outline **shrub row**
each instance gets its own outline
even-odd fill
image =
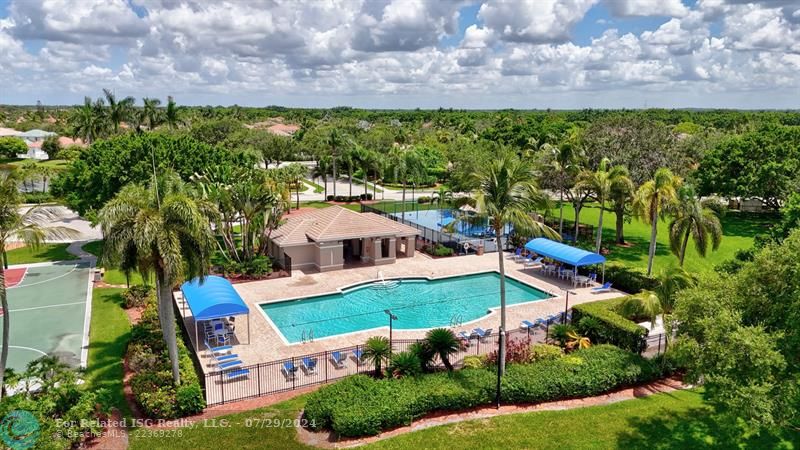
[[[326,198],[327,201],[344,202],[355,202],[367,200],[368,201],[373,199],[373,193],[363,194],[350,196],[336,195],[337,196],[332,195],[328,195]]]
[[[148,300],[155,299],[155,292],[153,287],[145,285],[134,285],[124,291],[122,295],[124,301],[123,306],[126,309],[143,306],[147,304]]]
[[[409,424],[413,420],[433,411],[461,410],[491,403],[495,397],[495,370],[482,368],[466,368],[452,373],[437,373],[414,377],[378,380],[362,375],[356,375],[332,385],[324,387],[310,396],[306,404],[305,417],[314,429],[330,429],[342,436],[352,437],[377,434],[386,429]],[[561,399],[595,395],[620,387],[656,379],[660,374],[654,365],[642,357],[609,345],[601,345],[576,351],[567,356],[552,359],[548,358],[529,364],[509,364],[502,382],[502,401],[507,403],[552,401]]]
[[[635,353],[640,353],[646,350],[648,330],[617,313],[615,309],[624,299],[619,298],[581,304],[572,306],[572,321],[580,334],[587,337],[594,343],[607,343]]]
[[[451,256],[454,254],[454,250],[452,248],[439,244],[434,245],[427,245],[423,247],[423,251],[431,255],[440,257]]]
[[[606,282],[612,282],[615,288],[631,294],[636,294],[644,290],[652,290],[658,285],[658,281],[651,277],[647,276],[645,272],[639,269],[624,266],[624,265],[613,263],[606,265],[604,278]],[[597,268],[596,273],[600,274],[600,269]]]
[[[159,325],[156,299],[152,297],[148,300],[139,323],[132,328],[130,342],[127,352],[128,366],[136,373],[131,379],[131,386],[136,402],[148,417],[159,419],[169,419],[191,415],[202,411],[205,406],[205,400],[189,353],[182,339],[178,339],[179,360],[181,383],[178,387],[173,383],[169,358]]]

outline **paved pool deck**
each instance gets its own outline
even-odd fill
[[[334,349],[362,344],[370,337],[376,335],[388,336],[388,324],[383,328],[318,339],[307,343],[286,344],[274,326],[268,321],[259,304],[287,299],[335,292],[340,288],[353,284],[375,280],[380,270],[385,278],[414,276],[435,278],[498,270],[497,253],[434,259],[418,251],[414,257],[398,259],[393,265],[358,267],[323,273],[295,270],[291,277],[238,284],[234,286],[250,309],[250,343],[246,344],[248,336],[245,317],[236,318],[236,340],[242,343],[235,345],[235,351],[245,365],[267,362]],[[509,330],[519,328],[522,320],[533,320],[564,311],[565,302],[563,289],[569,287],[574,294],[569,294],[570,305],[618,297],[626,294],[620,291],[592,294],[590,288],[572,288],[571,283],[541,274],[538,269],[524,269],[521,264],[508,259],[509,253],[504,254],[507,275],[556,296],[545,300],[507,307],[507,322]],[[497,331],[499,324],[499,310],[476,320],[452,329],[456,332],[463,330],[469,331],[476,327]],[[424,336],[425,330],[395,330],[392,335],[396,339],[416,339]],[[200,351],[200,360],[206,373],[215,371],[207,351]],[[191,314],[186,307],[184,319],[188,328],[193,335],[194,323]],[[179,310],[183,309],[181,295],[177,292]]]

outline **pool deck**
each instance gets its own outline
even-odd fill
[[[416,276],[435,278],[498,270],[497,253],[436,259],[417,252],[413,258],[399,258],[395,264],[379,266],[358,267],[323,273],[295,270],[291,277],[238,284],[234,286],[250,309],[250,344],[247,344],[247,328],[244,317],[237,318],[236,339],[245,344],[235,344],[235,351],[245,365],[249,365],[361,344],[369,337],[377,335],[388,336],[388,327],[339,335],[304,343],[286,344],[258,305],[262,303],[335,292],[340,288],[353,284],[375,280],[380,270],[386,278]],[[624,292],[613,290],[607,293],[593,294],[589,288],[574,288],[563,280],[542,275],[537,269],[524,269],[521,264],[508,259],[509,254],[504,252],[506,275],[558,296],[544,300],[507,307],[507,322],[509,330],[518,329],[522,320],[533,320],[564,311],[565,303],[563,288],[569,286],[572,292],[569,299],[570,305],[623,296]],[[499,324],[499,310],[491,314],[453,329],[457,332],[463,330],[469,331],[476,327],[497,331]],[[397,339],[414,339],[424,337],[425,330],[395,330],[392,336]],[[206,372],[214,371],[207,351],[200,351],[200,360]],[[185,320],[191,335],[194,328],[193,320],[187,308]]]

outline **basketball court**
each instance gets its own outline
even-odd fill
[[[88,346],[88,332],[91,302],[91,265],[84,261],[64,261],[66,262],[44,263],[10,267],[5,273],[9,307],[9,311],[1,311],[10,315],[10,340],[8,366],[17,371],[23,371],[29,362],[45,355],[57,356],[61,361],[73,367],[85,366]]]

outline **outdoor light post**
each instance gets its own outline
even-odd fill
[[[385,309],[384,311],[389,317],[389,334],[390,352],[390,356],[391,356],[393,348],[392,343],[393,321],[398,319],[398,317],[393,314],[389,309]]]
[[[564,321],[565,325],[566,323],[566,319],[569,307],[569,294],[572,293],[572,294],[576,294],[576,292],[572,292],[568,289],[564,289],[565,293],[566,291],[565,300]]]

